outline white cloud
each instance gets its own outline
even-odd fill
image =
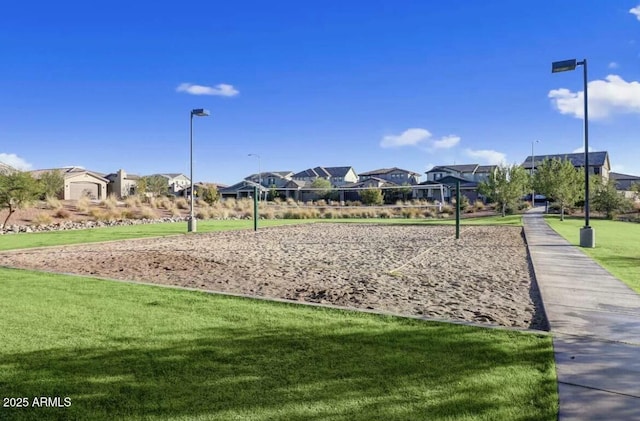
[[[29,163],[22,158],[14,154],[0,153],[0,162],[4,163],[16,169],[23,171],[27,171],[32,169],[32,164]]]
[[[608,64],[608,68],[611,69],[616,69],[620,66],[619,65],[617,62],[611,62]]]
[[[453,135],[449,135],[449,136],[442,137],[441,139],[433,141],[431,146],[435,149],[449,149],[455,146],[460,142],[461,138],[458,136]]]
[[[596,80],[588,83],[589,95],[589,118],[598,119],[604,119],[615,113],[636,113],[640,114],[640,83],[636,81],[627,82],[619,76],[615,75],[609,75],[603,80]],[[584,114],[583,109],[584,105],[583,92],[573,92],[564,88],[549,91],[548,96],[560,113],[572,115],[577,118],[582,119]]]
[[[428,130],[420,128],[412,128],[405,130],[401,135],[392,135],[384,136],[379,145],[384,148],[389,148],[405,146],[415,146],[431,137],[431,134]]]
[[[640,22],[640,5],[637,6],[629,10],[629,14],[630,13],[636,16],[636,17]]]
[[[238,95],[240,92],[231,85],[227,84],[219,84],[214,87],[199,85],[188,83],[181,83],[176,89],[177,92],[182,92],[187,93],[193,95],[208,95],[219,96],[232,97]]]
[[[482,163],[493,165],[500,165],[506,163],[506,154],[492,150],[479,150],[465,149],[465,154],[471,158],[478,160]]]

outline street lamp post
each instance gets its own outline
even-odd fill
[[[584,102],[584,157],[585,179],[585,226],[580,229],[580,246],[591,248],[595,247],[595,231],[590,225],[589,181],[589,151],[588,112],[588,94],[587,71],[587,60],[578,61],[574,59],[552,62],[552,73],[555,73],[575,70],[576,66],[583,66]]]
[[[248,156],[250,156],[257,157],[258,161],[258,184],[260,185],[258,195],[258,200],[260,200],[260,197],[262,193],[262,189],[261,168],[261,158],[259,154],[249,153]]]
[[[190,213],[188,223],[188,232],[197,232],[197,225],[195,216],[194,211],[194,193],[193,162],[193,119],[194,115],[200,117],[209,116],[209,111],[204,109],[193,109],[190,113]]]
[[[531,201],[532,207],[535,207],[535,191],[533,183],[534,170],[535,166],[534,145],[534,144],[539,143],[539,140],[534,140],[536,141],[532,141],[531,156],[532,156],[531,161],[531,169],[530,173],[531,177],[532,189]]]

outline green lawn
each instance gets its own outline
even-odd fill
[[[640,224],[625,222],[591,219],[589,224],[595,229],[595,248],[581,248],[585,253],[590,256],[617,278],[623,281],[640,294]],[[574,245],[579,246],[579,229],[584,226],[584,219],[578,218],[566,217],[564,222],[560,221],[558,216],[545,216],[545,219],[553,229]]]
[[[142,419],[149,420],[448,420],[555,420],[557,416],[557,396],[551,337],[492,329],[487,329],[236,298],[156,287],[0,268],[0,389],[2,397],[69,396],[72,405],[67,408],[0,409],[0,419],[31,420],[75,419],[82,420]]]
[[[0,236],[0,251],[4,250],[48,246],[110,241],[136,238],[157,237],[186,234],[187,222],[177,222],[175,223],[164,223],[106,227],[90,229],[58,231],[35,233],[8,234]],[[226,230],[253,229],[253,220],[226,220],[222,221],[208,220],[206,221],[198,221],[198,232],[208,232]],[[303,220],[264,220],[259,222],[260,227],[302,223],[307,221]]]

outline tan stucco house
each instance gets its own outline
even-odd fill
[[[109,195],[113,194],[119,198],[123,198],[128,196],[137,194],[138,186],[138,181],[140,180],[140,176],[132,174],[127,174],[124,170],[120,169],[115,173],[108,174],[105,177],[109,182],[107,186],[107,192]]]
[[[81,167],[70,167],[36,170],[30,172],[35,178],[39,178],[43,173],[53,171],[59,171],[63,174],[64,180],[64,189],[62,195],[62,200],[77,200],[84,196],[94,199],[100,200],[106,198],[107,194],[107,188],[108,180],[100,173],[87,170]]]

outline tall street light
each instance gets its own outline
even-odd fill
[[[261,163],[260,161],[261,159],[259,154],[249,153],[248,156],[257,157],[258,161],[258,184],[260,185],[259,190],[258,196],[258,200],[260,200],[262,190],[261,167]]]
[[[531,171],[530,171],[532,187],[532,192],[531,199],[532,207],[535,207],[535,190],[533,184],[533,180],[535,164],[534,145],[534,144],[539,143],[539,140],[534,140],[536,141],[532,141],[531,151],[531,157],[532,155],[531,162]]]
[[[188,232],[197,232],[197,225],[195,216],[194,211],[194,196],[195,192],[194,188],[193,167],[193,119],[194,115],[200,117],[209,116],[209,111],[201,108],[191,110],[190,115],[190,213],[188,223]]]
[[[578,61],[574,59],[552,62],[552,73],[555,73],[575,70],[576,66],[583,66],[584,102],[584,156],[585,178],[585,226],[580,229],[580,246],[591,248],[595,247],[595,232],[590,225],[589,215],[590,211],[589,196],[589,171],[588,116],[588,96],[587,73],[587,60]]]

